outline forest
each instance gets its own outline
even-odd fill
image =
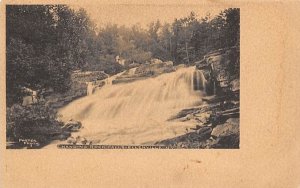
[[[6,7],[7,18],[6,23],[6,38],[7,50],[6,54],[7,68],[7,105],[10,106],[15,103],[20,103],[23,95],[21,87],[26,87],[38,90],[51,87],[57,92],[63,92],[67,90],[69,85],[70,73],[75,70],[102,70],[109,74],[116,74],[125,68],[116,63],[115,57],[120,56],[130,62],[142,64],[153,58],[160,59],[164,61],[170,60],[177,64],[192,64],[196,61],[201,60],[206,53],[215,50],[239,45],[239,9],[231,8],[224,10],[214,17],[208,15],[203,18],[197,18],[197,14],[193,12],[183,18],[174,19],[173,23],[162,23],[158,20],[150,23],[146,29],[137,24],[131,27],[119,26],[115,24],[111,24],[104,26],[97,26],[93,23],[84,9],[74,10],[66,5],[21,6],[15,5]]]

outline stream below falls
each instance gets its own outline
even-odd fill
[[[108,84],[98,90],[93,94],[74,101],[59,110],[62,121],[67,121],[71,119],[82,122],[83,128],[76,132],[72,133],[73,138],[79,136],[95,144],[132,145],[151,145],[161,140],[178,136],[184,134],[187,129],[195,126],[193,122],[167,121],[170,117],[175,115],[180,111],[184,109],[200,105],[202,102],[201,98],[205,95],[205,87],[206,81],[201,71],[196,71],[194,67],[180,68],[176,72],[167,73],[154,77],[129,83],[119,84]]]

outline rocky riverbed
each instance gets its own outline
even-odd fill
[[[226,49],[222,49],[209,53],[201,61],[194,63],[196,64],[196,68],[202,72],[206,81],[205,88],[207,96],[202,98],[203,104],[197,107],[180,111],[177,115],[169,119],[171,121],[192,121],[196,127],[186,130],[186,134],[172,138],[163,140],[156,143],[158,145],[173,146],[183,148],[239,148],[240,133],[239,106],[239,93],[240,89],[239,78],[239,47],[234,47]]]
[[[169,120],[170,121],[183,121],[185,122],[190,121],[194,123],[195,127],[186,130],[186,134],[157,142],[156,144],[159,145],[169,146],[183,148],[239,148],[239,101],[232,99],[225,99],[218,102],[213,102],[209,101],[196,108],[187,109],[183,110]]]
[[[183,74],[179,70],[187,71],[186,67],[177,67],[168,62],[159,62],[130,69],[114,77],[110,86],[99,90],[97,94],[91,98],[82,99],[82,101],[68,107],[63,112],[64,116],[83,122],[83,126],[76,127],[75,133],[65,142],[69,144],[84,144],[91,143],[95,144],[136,145],[152,145],[169,146],[177,148],[239,148],[240,135],[239,104],[239,57],[237,48],[229,48],[216,51],[209,54],[201,61],[196,63],[196,68],[191,67],[187,69],[193,68],[194,73],[189,71]],[[191,108],[179,108],[177,112],[162,104],[172,101],[171,106],[176,104],[183,100],[190,100],[197,96],[199,97],[198,106],[195,99]],[[191,87],[188,83],[192,83],[191,88],[194,90],[191,94],[188,88],[185,93],[179,88]],[[177,82],[182,79],[182,87],[176,86]],[[153,88],[145,87],[146,83],[152,83]],[[172,95],[177,96],[177,100],[172,99]],[[163,73],[176,72],[169,75]],[[184,98],[178,97],[180,92]],[[149,107],[148,111],[145,111],[145,106]],[[139,118],[143,119],[142,124],[140,120],[136,121]],[[154,109],[159,109],[156,114]],[[134,91],[135,95],[129,95]],[[121,117],[122,121],[116,121]],[[130,121],[124,121],[131,117]],[[76,105],[77,110],[73,111]],[[168,83],[171,81],[175,83]]]

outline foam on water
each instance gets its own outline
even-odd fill
[[[194,124],[185,122],[171,122],[166,120],[183,109],[192,107],[201,103],[202,90],[195,89],[195,85],[201,84],[203,89],[205,86],[205,81],[202,73],[196,72],[194,67],[180,69],[175,72],[163,74],[156,77],[124,84],[106,85],[102,88],[92,95],[84,97],[73,102],[58,111],[62,116],[62,120],[66,121],[72,119],[81,121],[84,127],[81,131],[76,134],[91,140],[95,143],[106,144],[152,144],[160,140],[177,136],[184,133],[188,127],[194,126]]]

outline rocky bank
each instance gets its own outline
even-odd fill
[[[198,70],[201,70],[206,80],[206,90],[207,96],[202,99],[203,103],[199,106],[194,108],[181,110],[176,116],[170,118],[169,121],[191,121],[195,123],[195,127],[188,130],[186,130],[186,134],[173,138],[166,139],[158,142],[155,144],[160,145],[184,148],[239,148],[240,134],[239,105],[239,93],[240,89],[239,84],[239,47],[231,47],[233,48],[223,49],[209,53],[200,61],[195,63]]]

